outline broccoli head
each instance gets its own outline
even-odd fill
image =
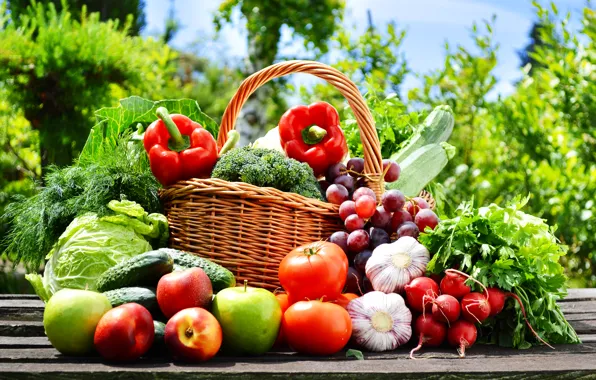
[[[287,157],[275,150],[262,148],[243,147],[234,149],[220,157],[212,172],[212,177],[234,182],[240,181],[262,187],[272,187],[283,191],[296,193],[308,197],[323,200],[320,186],[311,168],[306,164]]]

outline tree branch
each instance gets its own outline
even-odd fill
[[[12,145],[8,142],[6,142],[5,146],[7,150],[11,152],[21,164],[21,167],[17,167],[17,169],[25,174],[30,176],[34,179],[35,179],[39,178],[34,169],[30,168],[27,162],[20,156]]]

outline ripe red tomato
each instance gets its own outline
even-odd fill
[[[345,283],[349,264],[346,254],[338,245],[328,242],[316,242],[298,247],[289,253],[281,262],[279,268],[279,279],[282,286],[291,296],[290,305],[296,301],[323,299],[327,301],[333,301],[340,295]]]
[[[300,301],[289,307],[282,317],[282,326],[288,345],[299,353],[314,355],[331,355],[341,350],[348,342],[351,336],[352,330],[351,320],[347,311],[342,307],[333,303],[317,301]]]
[[[279,293],[275,295],[281,307],[282,311],[282,317],[283,315],[290,305],[289,300],[289,295],[286,293]],[[278,336],[274,344],[274,347],[280,348],[285,346],[286,345],[286,341],[285,336],[283,332],[283,327],[280,325]]]

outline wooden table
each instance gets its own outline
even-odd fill
[[[207,363],[195,365],[173,363],[163,355],[145,358],[133,364],[107,364],[99,357],[68,357],[60,355],[50,344],[45,336],[42,323],[43,303],[33,296],[17,295],[0,295],[0,379],[55,379],[59,378],[108,379],[206,378],[218,378],[227,377],[242,379],[270,377],[286,379],[290,374],[293,379],[336,378],[388,378],[397,379],[468,378],[476,379],[491,378],[530,378],[537,379],[556,378],[577,379],[584,378],[596,379],[596,289],[574,289],[560,304],[567,318],[582,338],[583,344],[557,346],[554,351],[544,347],[537,347],[527,350],[517,350],[477,345],[469,350],[465,359],[458,359],[453,349],[422,350],[419,356],[421,360],[408,359],[409,348],[401,348],[391,353],[373,354],[365,353],[365,360],[346,359],[344,352],[328,358],[307,357],[288,352],[274,353],[252,358],[218,357]]]

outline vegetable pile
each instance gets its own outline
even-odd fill
[[[476,210],[469,202],[459,206],[457,216],[452,219],[443,220],[435,230],[421,237],[420,241],[435,255],[428,265],[429,273],[436,274],[457,266],[487,287],[495,287],[518,296],[525,307],[529,323],[547,343],[579,343],[577,334],[565,319],[556,301],[566,296],[565,276],[558,259],[566,253],[565,247],[559,244],[553,234],[553,229],[540,219],[524,213],[520,209],[527,203],[528,198],[514,202],[503,208],[493,204]],[[520,305],[512,300],[506,303],[503,311],[497,315],[493,322],[483,326],[482,342],[522,348],[529,348],[535,340],[522,315]]]
[[[379,353],[408,345],[411,359],[422,347],[452,346],[461,356],[477,342],[524,349],[539,344],[579,343],[578,337],[555,302],[565,296],[565,277],[558,259],[566,253],[544,221],[519,211],[528,199],[505,206],[473,207],[471,203],[461,204],[455,217],[439,219],[433,200],[418,195],[442,169],[455,151],[446,142],[453,128],[453,115],[448,106],[437,106],[396,153],[383,161],[384,194],[377,194],[367,186],[371,180],[364,172],[365,160],[359,157],[347,158],[348,148],[336,109],[323,101],[290,109],[283,115],[278,127],[252,146],[235,148],[238,135],[231,131],[226,145],[218,147],[214,137],[218,127],[190,100],[150,102],[139,98],[128,98],[118,107],[97,111],[98,120],[77,163],[70,167],[52,170],[38,196],[12,204],[2,219],[9,227],[9,234],[0,247],[13,259],[36,267],[46,259],[43,277],[34,272],[26,276],[45,303],[44,327],[51,344],[65,355],[84,355],[95,351],[108,361],[134,361],[151,351],[184,361],[203,362],[222,352],[240,355],[262,355],[269,351],[288,348],[307,355],[333,355],[349,346]],[[315,241],[288,252],[276,269],[282,289],[275,294],[246,282],[237,287],[234,273],[210,260],[164,246],[168,238],[168,225],[157,196],[158,187],[193,178],[212,178],[278,189],[337,205],[338,230],[325,241]],[[363,357],[360,351],[348,350],[348,354]]]

